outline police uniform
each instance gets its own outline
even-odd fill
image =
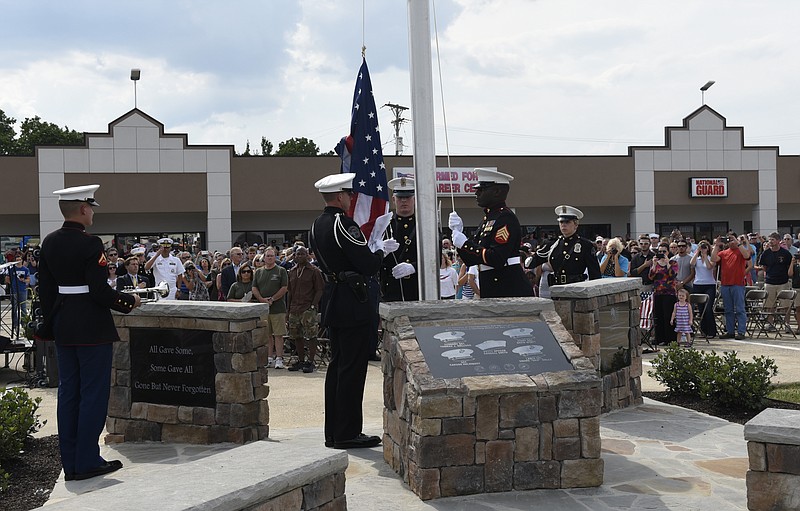
[[[39,267],[39,290],[44,318],[44,327],[37,335],[43,339],[55,339],[58,355],[59,380],[58,401],[58,432],[62,463],[67,480],[82,479],[110,472],[122,466],[118,461],[106,462],[99,454],[98,439],[105,425],[109,397],[112,360],[112,343],[120,340],[109,309],[129,313],[135,304],[134,295],[119,293],[107,284],[107,262],[101,239],[86,233],[84,224],[66,220],[61,228],[47,236],[42,243]],[[92,206],[98,205],[92,195],[99,185],[92,185],[56,191],[62,201],[86,202]]]
[[[367,294],[366,279],[378,273],[383,257],[383,251],[371,251],[358,225],[338,207],[326,206],[322,214],[313,223],[309,242],[325,278],[321,323],[328,328],[332,354],[325,381],[325,446],[341,448],[359,447],[357,438],[372,439],[368,446],[373,446],[380,442],[379,437],[367,437],[362,434],[363,419],[362,404],[369,354],[370,328],[370,307]],[[314,184],[321,193],[330,193],[352,189],[353,173],[330,175]]]
[[[416,274],[417,260],[416,225],[415,215],[402,217],[394,212],[387,231],[387,236],[397,240],[400,244],[400,249],[383,259],[380,275],[381,287],[381,297],[383,301],[419,301],[418,279]],[[414,179],[405,177],[392,179],[388,184],[396,197],[404,197],[415,196]],[[393,275],[393,270],[399,263],[406,263],[413,266],[413,273],[397,278]]]
[[[560,236],[552,242],[545,245],[537,251],[530,267],[535,267],[548,261],[553,270],[548,279],[549,285],[557,285],[585,281],[587,270],[589,279],[601,279],[599,264],[594,252],[594,244],[589,240],[580,236],[576,233],[567,238]],[[579,210],[570,206],[558,206],[555,210],[559,220],[578,220],[583,217],[583,213]]]
[[[469,266],[478,265],[479,275],[480,295],[484,298],[533,296],[533,290],[529,280],[525,276],[521,264],[519,249],[521,241],[521,230],[518,218],[505,204],[501,203],[484,209],[485,214],[483,221],[474,237],[465,241],[458,249],[459,256]],[[513,177],[490,169],[477,169],[479,183],[494,184],[509,184]]]

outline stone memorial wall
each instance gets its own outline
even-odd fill
[[[745,424],[744,431],[744,438],[747,442],[749,466],[746,476],[747,498],[747,509],[754,511],[791,510],[800,509],[800,411],[768,408]]]
[[[157,441],[204,444],[225,442],[242,443],[267,438],[269,434],[269,423],[266,328],[259,326],[268,313],[267,304],[173,301],[159,301],[145,304],[127,315],[113,314],[121,342],[115,343],[106,442]]]
[[[601,373],[603,382],[603,413],[616,409],[642,404],[641,378],[642,372],[642,352],[639,326],[640,294],[641,280],[637,278],[607,278],[551,287],[551,297],[563,324],[571,334],[575,343]]]
[[[563,325],[550,300],[534,298],[512,298],[465,301],[416,302],[380,304],[384,328],[383,356],[384,390],[384,459],[422,500],[466,494],[547,488],[599,487],[603,481],[603,461],[600,457],[600,412],[602,400],[602,382],[591,360],[583,354]],[[448,357],[448,371],[429,366],[428,357]],[[546,333],[530,326],[548,326]],[[433,326],[440,333],[430,336]],[[486,333],[483,339],[478,336],[482,328]],[[562,360],[570,368],[563,371]]]

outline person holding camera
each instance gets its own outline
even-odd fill
[[[709,242],[704,239],[699,243],[698,248],[693,255],[691,259],[690,264],[694,272],[693,292],[699,294],[706,294],[708,297],[705,307],[707,309],[712,308],[705,313],[698,311],[703,314],[700,327],[704,336],[711,338],[716,337],[717,333],[716,322],[713,314],[713,306],[716,295],[716,279],[715,275],[716,265],[711,259],[711,247]]]
[[[720,336],[720,339],[730,339],[743,340],[746,332],[747,316],[745,310],[745,274],[752,252],[749,242],[745,236],[741,238],[742,244],[733,233],[727,236],[721,236],[717,239],[712,251],[711,260],[720,267],[720,292],[724,302],[726,326],[726,333]]]
[[[676,341],[676,332],[670,326],[670,320],[677,298],[677,288],[676,284],[678,269],[677,263],[669,257],[669,246],[666,242],[659,245],[658,250],[651,262],[649,277],[653,283],[653,317],[655,324],[655,343],[667,345]]]
[[[12,298],[12,332],[16,333],[18,338],[22,318],[27,315],[28,286],[31,280],[31,275],[30,271],[23,263],[24,258],[22,252],[17,252],[14,257],[15,265],[9,267],[6,271],[5,282],[8,286],[9,293]]]
[[[789,250],[788,250],[781,245],[781,236],[776,232],[772,232],[768,237],[768,242],[767,247],[763,251],[759,259],[759,265],[765,274],[765,289],[767,296],[764,305],[765,310],[770,310],[775,307],[777,299],[777,295],[781,290],[790,289],[792,285],[790,281],[789,272],[793,257]],[[772,314],[767,319],[769,323],[768,331],[772,332],[776,331],[773,321]],[[786,321],[788,326],[789,316],[788,311]]]
[[[600,270],[603,278],[624,277],[628,277],[629,265],[629,259],[622,254],[623,249],[622,242],[616,237],[610,239],[606,245],[606,252],[603,256],[600,263]]]
[[[646,233],[639,236],[638,244],[639,248],[639,253],[632,256],[630,264],[629,276],[634,277],[640,277],[642,281],[642,293],[650,293],[652,290],[652,281],[649,276],[649,271],[656,253],[651,247],[651,239]]]

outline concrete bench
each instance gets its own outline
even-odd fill
[[[202,510],[235,511],[256,509],[288,511],[317,509],[324,505],[326,509],[338,511],[347,509],[345,497],[345,471],[348,465],[348,455],[343,451],[335,451],[320,446],[296,448],[275,442],[257,441],[191,462],[166,467],[137,478],[49,504],[44,509],[51,511],[83,509],[90,510],[139,511],[146,508],[164,511]],[[106,479],[113,480],[115,474],[109,474]]]
[[[744,437],[747,441],[749,464],[749,468],[746,477],[748,509],[754,511],[800,509],[800,411],[769,408],[765,410],[748,422],[744,429]]]

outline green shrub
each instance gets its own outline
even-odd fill
[[[7,488],[9,483],[10,475],[11,474],[9,474],[3,470],[2,466],[0,466],[0,494],[2,494]]]
[[[681,349],[677,343],[673,342],[653,359],[652,363],[654,370],[648,371],[648,375],[667,387],[669,394],[700,398],[701,376],[705,371],[705,362],[701,352],[691,349]]]
[[[25,439],[40,429],[45,424],[40,422],[37,412],[42,398],[31,399],[25,390],[20,388],[13,388],[0,391],[0,461],[16,457],[23,448]]]
[[[720,357],[716,352],[705,353],[690,349],[681,349],[676,343],[672,343],[664,352],[655,357],[652,363],[655,370],[648,371],[648,375],[665,385],[670,393],[706,400],[710,400],[727,407],[745,409],[757,409],[772,389],[771,378],[777,375],[777,367],[774,360],[762,356],[753,358],[752,362],[739,360],[735,351],[729,352]]]

